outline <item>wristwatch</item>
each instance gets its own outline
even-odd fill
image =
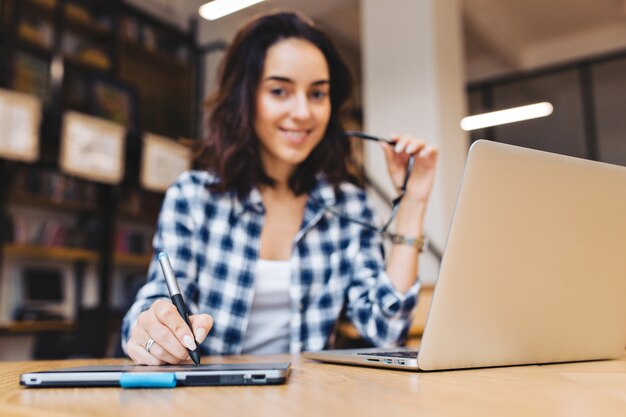
[[[426,240],[423,236],[415,237],[409,237],[397,234],[387,233],[386,235],[390,240],[394,244],[401,244],[411,246],[418,250],[418,252],[423,252],[426,244]]]

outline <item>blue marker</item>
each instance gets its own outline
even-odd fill
[[[193,335],[193,330],[189,318],[188,311],[179,287],[172,267],[168,256],[164,251],[158,254],[158,260],[161,266],[172,302],[176,307],[179,313],[192,331]],[[191,358],[196,365],[200,365],[200,354],[197,345],[195,350],[188,349]]]

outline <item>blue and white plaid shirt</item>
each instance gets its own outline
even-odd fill
[[[374,345],[388,347],[401,343],[406,337],[419,289],[418,282],[404,294],[397,292],[385,272],[382,243],[378,233],[329,213],[324,207],[330,207],[351,217],[374,224],[374,214],[363,190],[349,183],[342,184],[336,194],[331,185],[320,177],[309,195],[301,227],[294,239],[290,262],[292,273],[289,292],[291,300],[290,352],[325,349],[330,343],[335,325],[343,310],[362,336]],[[264,220],[264,208],[259,190],[253,189],[243,201],[233,192],[216,193],[208,190],[207,185],[218,180],[215,176],[201,170],[183,173],[166,193],[153,242],[155,255],[164,250],[169,255],[183,295],[192,313],[208,313],[214,318],[214,326],[200,347],[203,355],[240,354],[253,301],[256,263],[259,256],[260,236]],[[122,335],[124,350],[132,327],[140,314],[158,298],[170,298],[156,256],[152,257],[147,282],[140,290],[134,303],[123,320]]]

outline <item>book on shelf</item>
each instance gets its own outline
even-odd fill
[[[47,50],[51,50],[53,39],[53,28],[51,22],[45,20],[37,17],[25,17],[18,23],[18,33],[21,38],[42,48]]]
[[[137,91],[132,85],[107,77],[93,77],[90,87],[91,105],[90,114],[121,124],[130,130],[138,130],[138,102]]]
[[[12,216],[13,236],[13,242],[22,245],[45,246],[71,246],[68,240],[68,230],[72,227],[68,223],[55,219],[38,219],[21,214],[15,214]]]
[[[71,2],[64,5],[65,14],[68,18],[88,24],[91,23],[91,17],[89,12],[86,8],[81,5]]]
[[[12,69],[12,74],[11,87],[15,90],[34,95],[43,101],[48,103],[50,96],[50,83],[49,76],[50,64],[48,60],[22,51],[17,51],[14,55]]]
[[[156,219],[162,202],[163,196],[162,194],[154,193],[138,190],[127,190],[120,200],[119,207],[121,213],[139,217],[141,216],[146,218],[146,220],[152,221]]]
[[[102,221],[97,218],[79,218],[73,219],[47,218],[26,212],[11,213],[10,219],[11,231],[9,238],[9,242],[20,245],[28,246],[76,248],[91,250],[96,250],[100,247],[102,232]]]
[[[107,31],[111,29],[112,25],[112,18],[110,12],[94,6],[95,5],[81,4],[74,2],[69,2],[64,5],[65,16],[72,21],[81,22],[81,23],[102,31]]]
[[[13,186],[14,194],[24,196],[38,197],[44,199],[57,203],[79,203],[86,206],[93,205],[94,207],[97,200],[97,186],[92,183],[62,174],[58,172],[49,170],[25,169],[17,172]]]
[[[110,68],[111,62],[110,54],[100,47],[83,37],[67,31],[63,36],[62,44],[62,48],[64,55],[81,63],[87,65],[103,70],[107,70]]]
[[[116,230],[115,241],[115,252],[119,254],[124,254],[143,255],[148,253],[150,246],[150,237],[147,233],[122,226],[118,226]]]
[[[41,231],[39,239],[39,244],[45,246],[67,246],[67,235],[68,227],[64,225],[57,221],[52,221],[48,220],[44,222],[41,228]]]
[[[140,34],[141,39],[145,48],[153,52],[157,50],[157,35],[155,31],[151,26],[142,23]]]
[[[120,20],[120,28],[122,36],[125,39],[134,42],[139,42],[140,38],[140,31],[139,26],[136,19],[132,17],[128,16],[123,16]]]
[[[57,3],[57,0],[28,0],[32,3],[37,4],[44,7],[49,8],[51,9],[55,7]]]
[[[189,47],[176,36],[159,29],[148,23],[142,22],[138,22],[137,19],[131,16],[123,16],[120,20],[120,31],[123,39],[137,45],[150,52],[172,57],[177,61],[183,63],[189,60]]]
[[[62,87],[63,101],[66,107],[85,113],[89,113],[89,105],[92,93],[91,92],[91,77],[76,69],[71,67],[67,67]]]

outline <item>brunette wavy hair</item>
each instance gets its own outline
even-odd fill
[[[286,38],[298,38],[313,43],[323,54],[329,67],[331,115],[323,138],[307,158],[296,169],[288,181],[289,188],[297,195],[310,191],[315,184],[317,174],[321,172],[331,184],[337,187],[340,182],[349,179],[348,168],[351,153],[349,140],[344,137],[340,110],[351,94],[352,79],[348,68],[327,36],[304,16],[291,12],[280,12],[257,17],[240,29],[227,51],[220,67],[218,91],[205,103],[208,114],[206,134],[199,161],[207,169],[218,176],[221,181],[209,187],[214,191],[236,191],[239,197],[244,197],[255,185],[264,184],[272,186],[276,183],[264,170],[260,159],[259,142],[254,125],[256,110],[256,96],[264,68],[266,52],[274,44]]]

